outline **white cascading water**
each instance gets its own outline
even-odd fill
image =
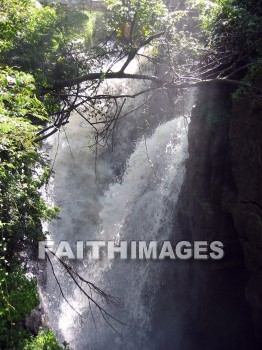
[[[130,156],[125,154],[126,147],[123,143],[118,149],[124,149],[121,155],[126,161],[125,171],[121,179],[116,178],[108,151],[99,151],[95,168],[95,154],[88,148],[88,141],[91,137],[89,128],[80,117],[73,115],[68,126],[50,139],[46,147],[53,162],[55,175],[48,190],[49,200],[63,208],[60,214],[61,220],[52,222],[47,228],[53,241],[67,240],[73,244],[78,240],[134,240],[157,241],[168,240],[172,232],[172,213],[182,185],[185,171],[185,161],[187,157],[187,124],[184,117],[175,115],[173,119],[159,125],[150,137],[137,140],[134,151]],[[79,274],[106,292],[118,298],[121,304],[117,307],[111,308],[99,301],[115,317],[129,326],[123,325],[111,319],[109,321],[118,332],[114,332],[105,321],[97,308],[93,306],[91,312],[88,300],[61,268],[56,263],[56,273],[67,299],[82,316],[81,318],[62,297],[49,264],[47,265],[45,286],[42,291],[42,297],[51,327],[60,338],[67,341],[73,350],[98,349],[96,350],[119,349],[131,350],[140,349],[153,349],[149,335],[152,325],[152,315],[161,284],[161,262],[152,260],[145,261],[127,260],[93,260],[87,257],[83,260],[73,263]],[[139,87],[137,82],[131,83],[117,80],[110,83],[116,88],[120,86],[123,91],[135,92]],[[185,104],[185,114],[189,115],[193,102],[193,92]],[[122,131],[124,135],[121,139],[129,141],[127,136],[130,131],[127,121]],[[138,68],[136,62],[131,68],[134,73]]]

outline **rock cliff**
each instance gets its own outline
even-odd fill
[[[184,280],[184,290],[193,289],[184,302],[189,306],[189,310],[184,316],[185,320],[183,349],[262,349],[262,134],[261,103],[257,97],[248,94],[232,102],[230,88],[215,86],[210,89],[203,89],[199,92],[196,106],[193,110],[189,131],[189,157],[187,161],[185,181],[179,199],[177,213],[174,219],[174,234],[176,240],[221,240],[225,247],[225,257],[220,261],[199,261],[191,262],[189,269],[190,278]],[[261,85],[261,79],[256,83]],[[184,339],[190,339],[189,343]]]

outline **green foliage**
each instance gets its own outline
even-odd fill
[[[154,0],[150,1],[146,0],[128,0],[124,1],[118,0],[106,0],[109,10],[111,11],[108,16],[108,31],[113,33],[117,38],[122,39],[125,37],[129,36],[129,42],[136,45],[151,36],[163,30],[165,23],[165,18],[167,15],[167,9],[162,0]],[[124,33],[124,25],[128,28],[127,33]]]
[[[29,129],[30,120],[22,119],[20,118],[33,117],[42,120],[47,120],[47,114],[41,102],[36,98],[35,93],[34,79],[31,75],[20,72],[8,68],[0,70],[0,114],[1,118],[7,118],[14,119],[16,122],[17,120],[26,122]],[[13,127],[9,127],[9,132],[12,132]],[[8,126],[8,122],[5,125],[6,129]]]
[[[0,197],[0,311],[0,349],[23,349],[24,339],[30,335],[24,328],[24,319],[37,304],[38,300],[35,281],[31,281],[27,279],[24,272],[19,266],[20,255],[21,251],[36,247],[39,240],[44,238],[40,220],[54,218],[57,212],[57,208],[49,208],[41,197],[41,188],[48,180],[50,173],[47,160],[40,152],[34,141],[35,135],[38,130],[37,121],[41,122],[46,119],[47,114],[43,104],[35,95],[34,78],[30,75],[8,68],[0,70]]]
[[[195,63],[199,61],[204,48],[203,45],[199,39],[199,36],[195,28],[195,22],[192,18],[191,12],[184,10],[178,10],[170,14],[169,23],[168,27],[169,31],[168,35],[164,44],[161,49],[169,62],[169,64],[177,70],[178,74],[183,76],[188,74],[188,67],[191,66],[193,67]]]
[[[0,50],[1,56],[4,51],[9,49],[13,47],[15,39],[16,33],[22,32],[24,25],[25,21],[27,21],[29,13],[28,9],[30,5],[31,1],[29,0],[14,0],[10,3],[9,1],[5,0],[1,0],[0,3]],[[25,10],[20,11],[21,7]]]
[[[186,56],[193,58],[193,62],[199,63],[200,67],[197,71],[196,78],[209,79],[219,77],[242,81],[250,86],[261,71],[262,65],[262,37],[261,33],[262,23],[262,6],[261,2],[254,0],[216,0],[212,1],[204,0],[187,0],[187,8],[191,14],[191,23],[194,23],[194,27],[189,30],[190,35],[186,35],[187,30],[183,30],[182,36],[189,38],[188,43],[194,48],[191,52],[182,45],[185,40],[181,40],[181,34],[176,34],[179,39],[179,44],[176,50],[182,52]],[[244,95],[248,92],[248,88],[244,86],[240,86],[232,95],[234,100]],[[185,21],[185,12],[180,21]],[[187,23],[185,29],[190,28]]]
[[[31,310],[37,306],[38,302],[38,295],[36,291],[36,282],[33,280],[29,280],[25,275],[23,270],[17,266],[12,268],[12,272],[7,272],[11,264],[6,260],[6,267],[0,267],[0,343],[0,348],[5,350],[22,349],[24,345],[24,339],[30,335],[23,327],[25,318],[30,314]]]
[[[234,47],[234,49],[238,49],[240,45],[247,45],[254,49],[257,53],[261,54],[262,42],[261,34],[262,20],[261,16],[262,12],[262,8],[261,3],[255,0],[221,0],[211,1],[197,0],[192,2],[200,11],[200,19],[202,23],[202,26],[206,33],[211,45],[214,44],[217,46],[218,42],[222,42],[227,43],[226,49],[227,49],[237,43],[238,47]]]
[[[42,333],[34,340],[24,326],[25,319],[38,302],[35,281],[31,281],[25,276],[25,272],[20,267],[20,252],[29,251],[36,253],[38,241],[45,238],[41,225],[41,220],[49,220],[57,216],[58,209],[48,207],[41,196],[41,187],[47,183],[50,176],[49,162],[46,156],[40,152],[38,144],[34,142],[39,126],[48,121],[48,115],[57,112],[60,108],[59,101],[49,94],[42,98],[38,98],[44,89],[51,87],[54,81],[76,75],[81,69],[81,62],[75,63],[74,50],[82,50],[92,34],[92,26],[88,21],[88,15],[75,9],[57,5],[43,6],[36,1],[26,0],[0,0],[0,194],[0,311],[0,349],[20,350],[24,349],[26,338],[31,340],[26,342],[26,349],[62,349],[51,332]]]
[[[75,53],[83,48],[86,41],[90,40],[90,35],[92,35],[91,22],[88,22],[88,17],[86,13],[70,6],[50,5],[42,6],[39,2],[31,0],[0,0],[0,59],[3,64],[19,67],[20,70],[33,74],[40,93],[43,89],[51,87],[53,83],[56,79],[65,79],[77,75],[81,67],[81,59],[76,63]]]
[[[227,53],[235,62],[239,59],[244,61],[245,59],[254,60],[261,57],[262,51],[262,38],[261,34],[262,22],[262,7],[261,2],[254,0],[217,0],[213,1],[199,0],[190,0],[192,8],[198,10],[198,24],[203,28],[202,42],[212,50],[213,55],[219,58],[224,57],[225,62]]]
[[[56,209],[51,209],[46,206],[41,196],[40,190],[42,185],[47,182],[49,175],[48,164],[46,159],[38,150],[34,140],[38,127],[31,122],[46,119],[46,113],[43,105],[35,96],[35,91],[33,78],[30,75],[8,69],[0,71],[0,81],[2,82],[0,98],[0,142],[1,146],[0,153],[1,164],[0,168],[1,212],[0,222],[1,222],[3,235],[6,239],[7,249],[7,254],[13,257],[23,249],[33,245],[41,237],[40,219],[51,219],[56,213]]]
[[[243,79],[243,83],[244,82],[249,85],[253,85],[252,84],[257,77],[261,76],[262,72],[262,60],[258,58],[257,62],[259,63],[258,65],[254,65],[249,68],[247,73]],[[241,86],[232,94],[232,98],[233,100],[237,100],[242,97],[247,95],[249,93],[249,89],[247,87],[243,86]]]
[[[62,348],[61,345],[60,347],[54,335],[51,331],[43,331],[43,330],[39,332],[39,334],[34,338],[32,337],[31,339],[26,341],[26,344],[23,350],[69,350],[68,344],[65,341]]]

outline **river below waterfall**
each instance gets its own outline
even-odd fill
[[[113,153],[111,147],[99,148],[97,154],[88,147],[92,138],[90,126],[79,116],[73,115],[69,124],[47,141],[45,147],[52,161],[54,176],[47,190],[48,200],[61,207],[60,219],[44,226],[49,231],[53,242],[68,240],[73,246],[76,241],[96,240],[159,241],[168,240],[172,233],[172,222],[176,203],[183,181],[187,156],[187,125],[194,98],[193,93],[187,94],[183,106],[183,112],[173,109],[173,115],[160,115],[161,96],[152,101],[146,119],[140,109],[121,121],[118,127]],[[152,332],[158,327],[155,323],[156,306],[163,289],[167,287],[162,277],[167,269],[176,269],[176,262],[163,262],[151,260],[108,260],[104,258],[93,261],[89,255],[83,259],[72,263],[80,275],[119,300],[120,304],[116,308],[102,304],[114,317],[126,324],[121,324],[112,319],[108,321],[117,332],[106,322],[97,308],[89,303],[86,297],[58,264],[54,262],[57,276],[66,297],[75,310],[73,310],[62,296],[48,262],[45,273],[46,278],[41,293],[44,305],[51,327],[62,341],[68,341],[72,350],[101,349],[124,349],[128,350],[143,349],[161,349],[161,342],[152,344]],[[126,91],[134,91],[140,87],[122,81],[111,82],[115,88],[120,87]]]

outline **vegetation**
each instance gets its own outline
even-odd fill
[[[239,95],[242,91],[247,91],[248,86],[252,85],[255,76],[261,71],[262,43],[261,35],[262,21],[262,7],[260,2],[249,0],[227,0],[211,2],[199,0],[192,3],[200,12],[200,21],[202,30],[201,41],[208,49],[206,55],[202,55],[202,61],[208,68],[201,71],[201,78],[217,77],[222,78],[234,83],[237,79],[240,87],[235,96]]]
[[[41,197],[41,187],[48,182],[50,171],[48,160],[39,147],[39,142],[53,134],[69,121],[72,113],[78,113],[95,131],[95,143],[108,143],[109,136],[122,112],[122,108],[127,98],[133,98],[146,92],[150,98],[158,90],[168,94],[168,91],[212,84],[230,84],[238,89],[235,97],[247,90],[256,95],[260,90],[252,88],[253,79],[261,70],[261,57],[262,47],[261,24],[262,4],[255,0],[217,0],[211,1],[197,0],[186,1],[170,13],[162,0],[106,0],[109,11],[104,14],[97,14],[73,6],[41,5],[36,0],[0,0],[0,192],[0,224],[1,230],[0,253],[0,349],[61,349],[51,332],[42,332],[33,340],[24,327],[25,318],[38,303],[35,281],[28,279],[22,266],[21,251],[35,252],[38,240],[43,239],[41,220],[50,220],[57,215],[57,208],[50,208]],[[147,82],[144,89],[134,95],[101,93],[100,86],[111,79],[135,79]],[[141,72],[127,73],[127,68],[134,59],[142,56],[155,71],[152,75]],[[69,266],[63,265],[71,276],[76,277],[75,273]],[[105,297],[103,292],[91,284],[94,291]],[[120,67],[116,72],[113,68],[114,63],[119,63]]]
[[[43,105],[35,95],[34,79],[31,75],[8,68],[0,70],[0,142],[1,146],[0,153],[0,189],[1,193],[0,202],[0,227],[1,231],[0,252],[0,291],[1,295],[0,302],[0,349],[18,349],[23,348],[25,336],[30,336],[24,328],[25,318],[38,303],[38,297],[36,291],[36,284],[34,280],[29,280],[25,275],[25,271],[20,267],[21,263],[20,253],[25,250],[36,251],[37,241],[43,238],[40,219],[47,220],[53,218],[57,212],[57,208],[49,208],[44,202],[41,196],[40,190],[43,184],[47,182],[50,174],[47,160],[39,151],[37,146],[34,142],[35,134],[38,130],[37,121],[46,119],[47,113]]]
[[[54,335],[51,331],[46,330],[48,331],[41,330],[37,336],[36,338],[30,338],[32,339],[26,341],[26,346],[25,344],[24,350],[41,350],[45,349],[50,350],[69,350],[68,344],[65,342],[63,343],[63,347],[59,346],[59,345]]]
[[[1,309],[0,318],[0,331],[1,339],[0,343],[1,349],[23,349],[25,339],[30,337],[30,334],[23,326],[26,317],[28,316],[32,309],[36,307],[38,303],[38,296],[36,292],[36,284],[34,280],[29,280],[25,275],[23,270],[17,266],[10,265],[8,269],[1,267],[0,271],[1,285],[1,290],[0,305]]]

